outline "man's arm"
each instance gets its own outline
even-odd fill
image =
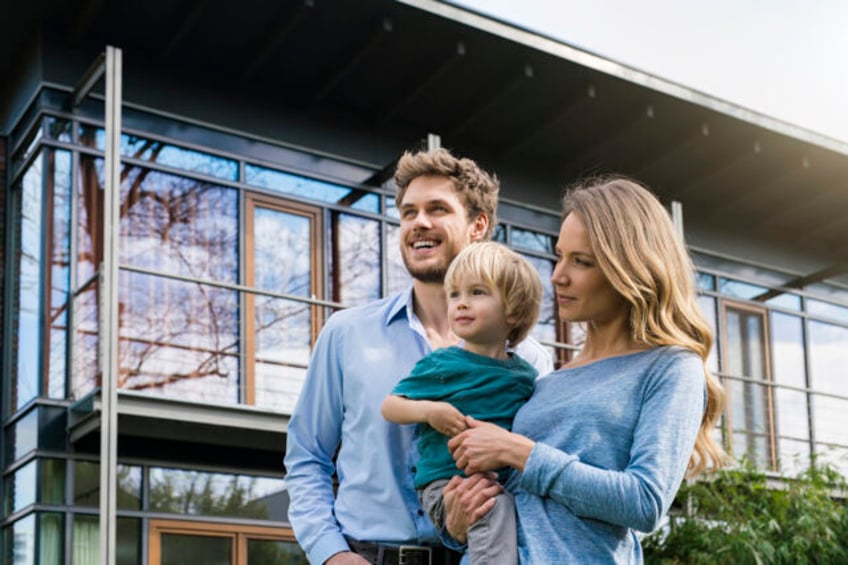
[[[350,549],[334,516],[333,476],[335,469],[333,458],[341,439],[341,427],[344,412],[342,390],[342,336],[332,330],[332,317],[318,339],[309,366],[301,394],[288,425],[285,464],[287,472],[285,482],[290,498],[288,517],[297,538],[312,563],[323,563],[336,554]]]
[[[383,402],[381,410],[383,417],[392,422],[399,424],[427,423],[442,434],[452,437],[466,428],[466,423],[464,415],[449,403],[429,400],[417,400],[397,395],[389,394]]]

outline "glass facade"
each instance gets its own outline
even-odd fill
[[[340,308],[366,303],[405,288],[410,282],[399,253],[399,220],[392,191],[326,175],[328,167],[293,171],[210,147],[134,130],[121,137],[118,305],[119,390],[159,401],[172,400],[223,409],[238,408],[283,416],[290,413],[298,396],[314,341],[327,317]],[[100,123],[52,109],[36,119],[12,159],[9,236],[12,268],[4,274],[12,301],[3,352],[10,352],[8,395],[4,397],[3,552],[7,563],[98,563],[99,466],[92,449],[75,452],[66,436],[68,409],[91,395],[100,384],[98,353],[101,330],[98,306],[103,248],[104,133]],[[757,277],[756,269],[697,253],[699,303],[717,338],[707,366],[722,379],[728,394],[727,409],[717,432],[736,458],[747,457],[771,472],[794,474],[816,458],[848,472],[848,289],[819,282],[813,290],[774,291],[783,273]],[[140,563],[155,551],[163,563],[214,544],[238,549],[258,560],[272,554],[282,562],[303,562],[288,529],[282,469],[274,477],[236,461],[227,468],[204,464],[199,454],[196,469],[173,463],[164,452],[159,459],[122,459],[118,466],[119,563]],[[559,211],[552,211],[546,228],[525,225],[505,214],[494,236],[528,257],[545,283],[541,316],[533,334],[561,364],[582,341],[582,327],[558,321],[551,279]],[[181,529],[180,521],[204,522],[206,530]]]

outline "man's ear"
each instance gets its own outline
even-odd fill
[[[471,225],[470,240],[473,241],[481,241],[485,236],[489,223],[488,215],[484,212],[480,212],[472,221]]]

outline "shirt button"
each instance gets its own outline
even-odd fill
[[[418,509],[417,512],[417,513],[419,516],[423,516],[424,515],[424,511],[422,509]]]
[[[412,466],[410,470],[412,473],[416,473],[417,471],[417,470],[416,466]]]

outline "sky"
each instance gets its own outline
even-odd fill
[[[848,0],[460,0],[451,2],[548,36],[566,43],[768,116],[848,144]]]

